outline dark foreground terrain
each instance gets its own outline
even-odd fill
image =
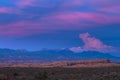
[[[120,67],[103,67],[99,68],[101,67],[97,68],[61,68],[58,67],[54,68],[0,68],[0,80],[120,80]]]

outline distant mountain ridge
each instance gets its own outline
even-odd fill
[[[120,57],[116,57],[107,53],[102,53],[94,51],[89,51],[76,53],[69,50],[70,49],[56,50],[46,50],[34,51],[20,50],[4,49],[0,49],[0,62],[30,62],[28,61],[33,62],[45,62],[60,61],[65,61],[80,60],[93,60],[106,59],[110,60],[114,62],[120,62]]]

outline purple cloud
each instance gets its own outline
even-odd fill
[[[55,27],[48,27],[50,26],[44,23],[39,22],[25,21],[20,21],[18,22],[14,22],[9,24],[1,25],[0,26],[0,35],[14,36],[18,37],[16,36],[26,36],[38,34],[45,33],[53,32],[54,28]]]
[[[16,17],[16,21],[9,23],[11,22],[6,22],[8,23],[4,25],[0,24],[0,28],[4,28],[5,26],[5,32],[1,32],[1,35],[8,34],[9,36],[9,33],[14,34],[12,35],[17,34],[17,31],[21,31],[21,33],[22,35],[27,33],[27,35],[31,35],[31,31],[33,35],[37,33],[38,34],[47,30],[47,31],[66,30],[71,30],[75,29],[75,30],[88,28],[95,27],[99,27],[95,25],[101,25],[118,24],[120,23],[120,10],[119,1],[117,0],[116,1],[110,0],[99,0],[101,1],[95,0],[66,0],[61,3],[62,4],[56,5],[59,3],[50,2],[47,0],[19,0],[11,3],[17,7],[10,6],[12,7],[3,6],[5,7],[0,7],[0,13],[5,14],[12,14],[12,15],[16,14],[20,16]],[[85,8],[86,11],[82,11],[81,8],[81,7]],[[36,8],[41,11],[39,11],[35,10],[37,12],[34,12],[34,9],[36,9]],[[18,17],[22,18],[19,21],[18,19],[17,21]],[[46,7],[48,8],[41,8],[41,6]],[[81,9],[77,10],[76,9],[80,8]],[[73,8],[76,10],[72,10]],[[14,30],[16,30],[16,34],[15,32]],[[36,14],[37,16],[37,17],[35,16]],[[72,5],[72,9],[71,8]],[[32,7],[32,9],[30,8]],[[33,9],[33,13],[32,11]],[[10,19],[9,21],[11,21]],[[31,9],[31,12],[30,10]],[[20,32],[19,33],[20,35]]]
[[[27,7],[31,6],[35,6],[35,4],[36,0],[22,0],[18,2],[16,2],[16,4],[18,7],[23,8],[27,6]]]
[[[43,19],[47,21],[52,23],[63,24],[69,24],[80,25],[76,27],[81,28],[83,27],[83,29],[86,25],[86,23],[88,24],[87,26],[91,26],[93,24],[89,23],[87,23],[87,22],[90,22],[100,24],[104,24],[115,23],[119,23],[120,21],[120,17],[116,17],[110,16],[104,14],[89,12],[82,12],[76,11],[78,12],[60,12],[53,14],[50,15],[44,18]]]
[[[21,15],[22,13],[22,11],[18,9],[10,7],[11,8],[7,7],[0,7],[0,13],[5,14],[14,14]]]
[[[7,8],[0,8],[0,13],[8,13],[10,10]]]

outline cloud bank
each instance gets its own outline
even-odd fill
[[[108,26],[111,24],[119,24],[120,22],[120,4],[119,6],[120,1],[118,0],[76,0],[13,0],[4,1],[6,0],[0,0],[1,5],[0,6],[0,29],[0,35],[20,36],[27,35],[27,36],[44,33],[49,32],[54,32],[58,30],[77,30],[95,27],[99,27],[97,26],[100,25],[104,27]],[[21,25],[17,24],[20,23],[22,22],[25,24],[19,24]],[[32,30],[31,28],[32,26]],[[19,30],[19,34],[18,32]]]
[[[94,37],[90,37],[92,36],[88,33],[82,33],[84,34],[80,34],[80,36],[79,36],[82,41],[83,41],[84,45],[85,46],[77,47],[70,48],[71,51],[78,52],[89,51],[93,51],[106,52],[115,52],[116,51],[115,47],[110,46],[105,44],[100,40]]]

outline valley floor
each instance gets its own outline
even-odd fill
[[[88,67],[81,68],[83,67],[79,68],[62,68],[58,67],[50,68],[36,68],[28,67],[24,68],[16,67],[12,68],[14,67],[6,67],[2,68],[1,66],[0,71],[0,80],[120,80],[120,66],[115,66],[117,67],[113,66],[114,67],[110,66],[108,67],[96,67],[92,68],[94,67],[89,68],[91,67],[86,68]]]

